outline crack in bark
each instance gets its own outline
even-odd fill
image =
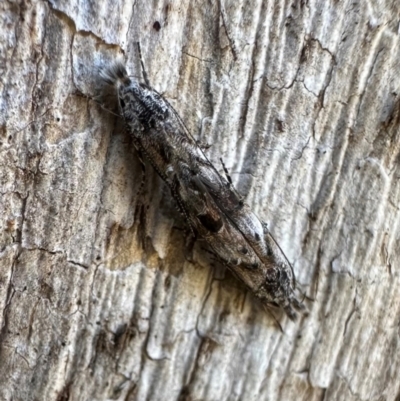
[[[147,348],[149,344],[150,336],[150,326],[155,308],[154,301],[155,294],[157,287],[157,283],[154,283],[152,290],[151,297],[151,303],[149,316],[147,319],[149,323],[148,330],[147,328],[146,336],[143,342],[142,351],[142,356],[148,357],[148,358],[152,360],[152,358],[149,354]],[[155,281],[157,281],[159,274],[156,274],[156,278]]]
[[[211,278],[210,282],[208,286],[208,290],[202,302],[202,305],[199,313],[196,319],[196,323],[195,326],[197,334],[200,338],[204,338],[199,329],[199,324],[200,318],[205,308],[207,302],[212,292],[214,282],[218,282],[222,281],[222,280],[214,278],[212,275]]]
[[[26,363],[28,367],[29,371],[30,370],[34,369],[31,367],[30,366],[28,361],[26,357],[25,357],[20,353],[18,351],[17,347],[14,347],[15,354],[22,358]]]
[[[47,28],[45,24],[43,28],[44,32],[40,48],[41,55],[37,61],[36,64],[36,69],[35,78],[34,85],[33,83],[30,99],[31,97],[31,111],[34,116],[36,113],[37,104],[35,100],[34,101],[36,89],[40,90],[41,92],[41,87],[38,87],[39,75],[39,66],[41,62],[44,58],[43,44],[45,43],[47,34]]]
[[[254,51],[255,47],[253,47],[251,58],[252,62],[250,70],[248,74],[246,91],[245,92],[245,97],[243,102],[242,100],[241,114],[239,118],[239,139],[243,139],[244,135],[247,118],[249,107],[249,103],[253,95],[254,87],[255,66]]]
[[[353,307],[348,316],[345,322],[344,327],[343,333],[343,337],[345,337],[349,323],[355,313],[359,312],[359,309],[356,302],[357,296],[357,287],[355,296],[353,300]]]
[[[99,42],[105,45],[118,48],[124,53],[123,48],[122,50],[120,46],[118,43],[108,42],[104,39],[92,31],[83,29],[77,29],[76,23],[75,22],[72,17],[71,17],[63,11],[57,8],[55,4],[54,0],[43,0],[48,3],[50,7],[50,10],[55,13],[55,15],[59,17],[61,16],[66,19],[69,24],[73,26],[74,30],[73,36],[76,34],[84,34],[91,35]]]
[[[358,400],[363,401],[370,401],[370,398],[366,399],[363,399],[360,395],[359,393],[355,392],[352,388],[350,383],[350,379],[348,378],[339,371],[338,370],[337,375],[345,384],[352,396],[356,397]]]
[[[314,97],[318,98],[318,94],[314,93],[312,90],[308,89],[304,81],[305,80],[298,80],[300,81],[296,81],[302,83],[304,88],[305,88],[307,92],[311,93]]]
[[[314,37],[310,37],[309,40],[311,42],[315,42],[319,45],[320,49],[327,52],[332,58],[335,62],[336,65],[336,57],[328,48],[324,47],[323,46],[319,39]]]
[[[312,136],[313,135],[309,135],[307,140],[305,144],[303,145],[299,155],[300,156],[291,158],[290,164],[294,161],[300,160],[301,159],[306,148],[307,148]]]
[[[371,65],[370,70],[366,79],[365,84],[365,85],[362,92],[359,97],[358,102],[358,106],[356,115],[354,119],[354,125],[358,119],[361,107],[368,84],[374,70],[375,66],[375,65],[380,54],[386,48],[382,47],[377,53],[374,60]]]
[[[51,255],[59,255],[65,258],[66,261],[76,266],[82,267],[83,269],[87,270],[90,266],[73,260],[71,259],[67,259],[65,251],[58,250],[60,251],[54,251],[47,249],[43,247],[36,247],[32,248],[24,247],[21,246],[21,251],[28,251],[30,252],[39,251],[47,253]]]
[[[185,51],[182,51],[182,54],[184,54],[188,56],[189,57],[195,58],[196,59],[202,62],[211,63],[212,63],[212,60],[208,59],[204,59],[189,53]]]
[[[128,43],[128,35],[131,29],[131,24],[132,26],[133,19],[135,15],[134,9],[135,9],[137,2],[137,0],[134,0],[134,2],[132,6],[132,11],[128,25],[128,28],[126,33],[125,38],[126,43]],[[125,53],[122,48],[123,53]]]
[[[82,268],[86,270],[90,267],[88,265],[80,263],[80,262],[75,261],[68,259],[67,258],[67,262],[68,262],[76,266],[82,267]]]
[[[196,374],[199,370],[200,362],[201,357],[206,355],[210,352],[217,346],[220,346],[217,342],[212,339],[208,337],[200,337],[201,341],[197,349],[197,353],[192,363],[192,368],[188,376],[189,377],[186,383],[182,388],[178,397],[178,401],[185,401],[190,397],[191,387],[196,378]]]
[[[236,47],[234,43],[232,38],[230,36],[229,31],[227,27],[225,18],[226,16],[226,12],[222,4],[222,0],[218,0],[219,11],[220,17],[221,15],[222,22],[229,44],[234,61],[238,60],[237,59],[237,54]]]
[[[8,315],[11,303],[16,291],[13,284],[13,279],[15,268],[21,253],[20,245],[16,251],[16,253],[11,268],[10,278],[7,284],[6,300],[5,305],[2,312],[2,324],[0,328],[0,344],[3,343],[3,338],[5,337],[8,324]],[[0,354],[1,357],[1,351]]]

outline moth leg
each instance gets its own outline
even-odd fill
[[[271,307],[267,304],[261,304],[263,308],[272,318],[278,327],[281,332],[284,333],[282,326],[274,314],[271,310]]]
[[[146,167],[141,150],[137,148],[138,156],[140,162],[141,168],[141,180],[136,196],[138,199],[141,194],[143,190],[145,182],[146,174]]]
[[[206,247],[202,246],[201,248],[203,251],[211,256],[211,260],[214,262],[216,262],[229,269],[229,267],[226,261],[222,258],[209,247]]]
[[[242,207],[244,204],[244,200],[242,196],[236,190],[233,185],[232,179],[224,163],[222,158],[220,158],[221,163],[223,167],[226,177],[228,181],[228,188],[232,189],[233,192],[237,195],[239,202],[240,207]]]
[[[194,226],[190,217],[186,209],[181,197],[179,193],[180,182],[175,174],[173,174],[171,180],[169,184],[171,193],[177,204],[177,208],[178,210],[185,219],[194,237],[196,237],[196,232]]]
[[[306,309],[305,305],[296,298],[293,298],[292,303],[294,308],[299,311],[306,311]]]
[[[194,247],[197,239],[196,234],[193,233],[193,230],[190,229],[186,230],[185,243],[185,257],[188,261],[192,263],[194,262],[193,253]]]
[[[225,174],[229,184],[229,186],[233,188],[233,183],[230,175],[227,168],[226,167],[224,163],[222,158],[220,158],[221,163],[223,167]]]
[[[196,142],[197,146],[198,146],[203,150],[208,150],[212,145],[208,143],[204,142],[200,140],[197,140]]]
[[[102,109],[108,113],[115,116],[119,118],[123,117],[121,115],[116,113],[108,108],[102,103],[97,99],[101,99],[101,95],[93,96],[94,97],[84,94],[78,87],[73,94],[77,97],[83,98],[89,101],[93,101],[95,103]]]
[[[142,55],[141,49],[140,42],[136,42],[139,58],[141,65],[142,72],[143,78],[147,86],[151,86],[149,84],[149,80],[145,69],[143,60]]]

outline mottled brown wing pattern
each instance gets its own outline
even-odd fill
[[[274,304],[282,307],[290,319],[295,319],[296,313],[294,309],[303,310],[303,306],[295,296],[295,278],[290,264],[266,227],[243,201],[228,180],[220,175],[190,134],[174,109],[163,97],[150,87],[129,77],[123,64],[119,63],[102,72],[102,78],[109,84],[116,87],[120,110],[128,130],[134,139],[134,143],[150,162],[163,180],[167,183],[175,200],[193,232],[206,241],[218,259],[228,267],[265,305]]]

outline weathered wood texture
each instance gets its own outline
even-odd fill
[[[109,0],[0,1],[0,253],[0,400],[308,400],[400,400],[400,281],[399,277],[400,201],[400,3],[396,0],[379,1],[283,0],[179,1]],[[149,167],[143,196],[136,197],[141,178],[138,158],[116,117],[80,94],[98,96],[98,68],[119,56],[126,59],[131,74],[142,74],[136,42],[140,42],[143,63],[151,84],[174,105],[195,137],[213,145],[207,153],[218,166],[222,156],[237,186],[257,213],[265,219],[293,265],[302,290],[316,301],[305,301],[311,314],[294,324],[278,314],[284,333],[241,286],[210,259],[198,243],[189,259],[183,226],[164,185]]]

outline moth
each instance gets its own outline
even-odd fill
[[[159,175],[169,187],[172,195],[192,232],[207,242],[212,252],[265,306],[274,305],[280,306],[293,321],[297,315],[296,311],[304,310],[304,306],[295,295],[296,283],[292,267],[269,231],[266,224],[259,219],[236,191],[228,174],[226,178],[220,174],[188,131],[175,110],[161,95],[147,85],[129,77],[123,63],[117,63],[100,73],[106,83],[115,87],[120,111],[136,148],[146,157]]]

